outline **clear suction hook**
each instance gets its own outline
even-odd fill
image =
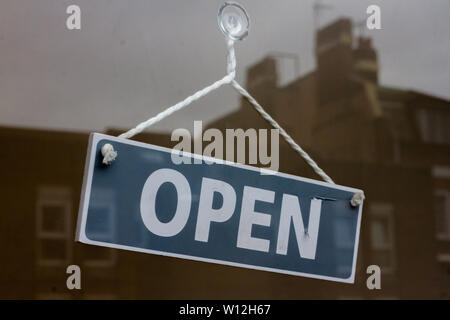
[[[234,41],[242,40],[248,35],[249,23],[249,18],[243,6],[235,2],[227,1],[220,6],[218,13],[218,23],[221,30],[225,36]]]

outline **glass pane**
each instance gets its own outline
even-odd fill
[[[42,223],[41,227],[43,232],[55,232],[62,233],[66,231],[66,218],[64,212],[64,207],[57,205],[44,205],[42,208]]]
[[[391,242],[391,238],[389,226],[389,219],[386,217],[373,217],[371,223],[371,236],[372,246],[376,247],[380,245],[382,246],[389,245]]]
[[[437,234],[446,234],[448,230],[447,229],[446,205],[446,199],[445,195],[441,194],[437,194],[439,195],[435,195],[434,204],[434,209],[436,220],[436,228]]]
[[[393,264],[392,258],[392,254],[390,250],[375,250],[372,254],[372,259],[373,263],[379,265],[382,271],[383,271],[384,268],[392,268]]]
[[[66,240],[54,239],[42,239],[41,241],[40,239],[41,258],[44,260],[65,260],[67,256],[67,246],[66,248],[67,243]]]

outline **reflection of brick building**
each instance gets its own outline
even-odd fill
[[[250,92],[267,110],[301,145],[305,146],[331,176],[340,184],[360,187],[366,191],[367,199],[364,208],[360,256],[357,264],[366,267],[371,264],[380,264],[385,275],[384,287],[379,296],[396,298],[411,297],[435,297],[450,298],[450,180],[450,102],[418,92],[380,86],[378,82],[378,64],[376,52],[368,38],[359,38],[357,44],[353,45],[352,24],[348,19],[342,19],[318,31],[316,48],[317,70],[312,72],[281,87],[277,86],[276,60],[269,57],[249,69],[247,83]],[[214,122],[209,126],[223,129],[237,127],[246,128],[268,127],[247,102],[243,101],[240,109]],[[280,149],[280,170],[306,175],[314,177],[308,169],[298,169],[306,166],[298,156],[290,152],[286,144],[281,144]],[[357,278],[362,290],[337,289],[335,293],[328,292],[326,296],[333,297],[345,296],[368,297],[377,295],[364,288],[366,274],[362,271]]]
[[[282,87],[277,86],[276,61],[270,57],[248,70],[248,89],[287,131],[298,141],[339,184],[362,188],[366,193],[355,284],[351,285],[297,277],[85,245],[73,242],[88,136],[84,133],[70,133],[8,128],[0,128],[0,164],[2,168],[0,234],[1,261],[0,266],[0,298],[252,298],[256,299],[347,298],[450,298],[450,107],[447,101],[416,92],[381,87],[378,83],[378,63],[369,39],[360,39],[354,49],[350,21],[343,19],[320,31],[317,38],[317,70]],[[266,124],[244,100],[239,110],[209,125],[218,128],[266,128]],[[280,171],[313,178],[318,178],[283,141],[280,145]],[[366,287],[366,266],[377,263],[382,269],[382,291],[369,291]],[[80,265],[82,272],[82,291],[66,290],[66,267],[71,264]],[[142,134],[135,139],[169,147],[174,144],[167,135]],[[99,200],[98,206],[110,211],[106,197]],[[117,136],[117,130],[106,132]],[[105,228],[116,228],[113,222]]]

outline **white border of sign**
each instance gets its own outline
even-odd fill
[[[231,262],[222,260],[199,257],[140,248],[91,240],[85,234],[86,221],[94,166],[96,153],[91,151],[96,149],[97,144],[101,139],[106,139],[126,144],[165,152],[172,153],[172,149],[116,137],[98,133],[91,133],[89,141],[84,174],[80,205],[77,223],[76,235],[75,240],[83,243],[107,247],[159,255],[185,259],[225,265],[272,272],[311,278],[348,283],[354,283],[358,248],[362,209],[362,203],[359,207],[358,212],[358,217],[351,276],[346,279],[285,270]],[[278,172],[273,172],[273,174],[283,177],[297,180],[355,193],[363,190],[338,185]],[[249,170],[260,171],[260,169],[255,167],[227,161],[223,161],[223,165],[230,165]],[[212,161],[217,161],[217,159],[205,156],[183,152],[184,156]]]

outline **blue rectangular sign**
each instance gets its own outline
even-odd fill
[[[350,203],[352,196],[360,190],[276,172],[269,173],[254,167],[219,160],[188,153],[176,156],[189,161],[173,161],[174,152],[170,149],[100,134],[94,133],[90,136],[77,228],[76,240],[89,244],[248,268],[349,283],[354,281],[362,206],[353,207]],[[119,155],[109,166],[102,163],[101,147],[107,143],[112,145]]]

